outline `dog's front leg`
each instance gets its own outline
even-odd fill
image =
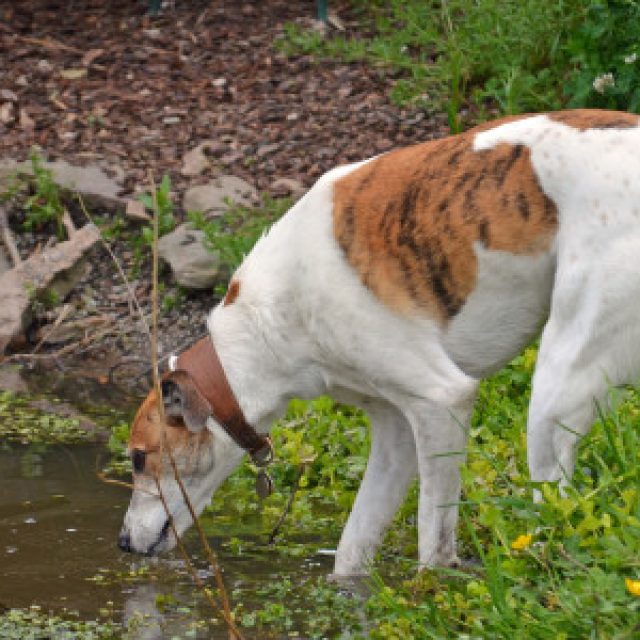
[[[419,545],[419,559],[422,567],[458,565],[456,542],[456,528],[458,517],[458,505],[461,486],[460,467],[464,462],[469,420],[473,404],[471,400],[458,407],[449,409],[430,403],[423,405],[418,412],[414,410],[408,414],[413,427],[416,444],[420,484],[418,523]]]
[[[371,422],[371,450],[366,470],[349,518],[342,535],[336,554],[335,576],[350,576],[366,574],[384,533],[405,496],[409,484],[416,475],[417,469],[414,438],[411,427],[401,413],[391,405],[377,401],[371,405],[366,406]]]

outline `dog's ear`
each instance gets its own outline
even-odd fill
[[[162,380],[161,387],[165,412],[167,416],[182,418],[189,431],[197,433],[203,430],[206,426],[207,419],[213,414],[208,402],[200,392],[189,374],[181,369],[169,373]]]

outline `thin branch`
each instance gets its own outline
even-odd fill
[[[42,48],[55,51],[60,50],[79,55],[84,56],[86,51],[63,43],[52,39],[51,38],[43,39],[17,35],[17,37],[26,43],[42,47]],[[92,66],[97,69],[102,71],[107,70],[105,66],[100,64],[92,63],[88,66]]]
[[[61,324],[67,316],[71,310],[72,306],[68,304],[62,305],[62,307],[49,331],[44,335],[33,350],[33,354],[37,353],[40,349],[42,345],[52,337],[56,332]]]
[[[284,522],[292,507],[295,497],[300,486],[300,483],[306,469],[306,464],[302,463],[299,467],[294,486],[292,488],[289,498],[285,507],[271,533],[268,539],[268,544],[273,545],[278,534]]]
[[[182,540],[178,534],[175,525],[159,482],[156,475],[155,480],[159,496],[169,520],[170,527],[175,538],[181,554],[196,586],[203,592],[213,610],[219,610],[220,607],[213,596],[212,592],[208,589],[197,573]],[[229,615],[223,610],[223,615],[229,628],[232,640],[244,640],[244,638],[239,630],[230,614]]]
[[[166,441],[166,435],[164,409],[158,369],[157,336],[158,328],[157,322],[158,316],[158,252],[159,230],[159,209],[156,188],[153,173],[149,171],[149,179],[152,197],[154,214],[153,219],[152,308],[152,336],[151,351],[153,380],[158,400],[157,405],[163,427],[161,443],[161,458],[166,445],[166,451],[172,467],[174,478],[180,489],[183,498],[198,532],[202,546],[214,573],[219,595],[222,603],[223,616],[229,628],[231,640],[243,640],[233,620],[228,596],[219,563],[216,556],[211,548],[193,507],[180,475],[171,450]],[[180,540],[174,527],[170,512],[167,511],[176,540]],[[156,481],[160,492],[160,486],[156,477]]]
[[[151,343],[152,337],[143,311],[134,292],[128,279],[117,258],[109,245],[100,232],[100,238],[101,242],[111,258],[127,290],[130,308],[130,315],[135,316],[134,309],[138,316],[144,331]],[[89,222],[95,225],[93,220],[85,205],[84,200],[78,192],[76,195],[83,213]]]
[[[0,203],[0,229],[2,240],[8,251],[14,267],[19,265],[22,261],[15,241],[8,222],[8,217],[5,209]]]
[[[163,425],[165,420],[159,376],[158,359],[158,254],[159,232],[159,208],[154,177],[150,169],[148,174],[151,190],[154,213],[153,218],[152,270],[152,320],[151,351],[152,371],[154,386],[157,396],[160,415]]]
[[[71,239],[75,234],[77,230],[69,213],[65,207],[62,218],[62,223],[64,226],[67,233],[68,238]]]

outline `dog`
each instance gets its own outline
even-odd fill
[[[233,276],[226,297],[208,315],[209,335],[178,356],[162,381],[163,412],[156,391],[151,391],[134,418],[129,446],[133,463],[134,490],[118,543],[123,550],[156,555],[177,543],[154,481],[156,475],[178,534],[193,523],[161,446],[170,448],[197,514],[201,513],[218,487],[248,453],[259,466],[271,458],[268,430],[294,397],[311,398],[324,394],[363,408],[371,419],[371,451],[364,477],[336,551],[335,575],[348,576],[366,573],[383,536],[414,477],[419,476],[419,559],[421,566],[456,565],[456,524],[468,425],[479,381],[501,368],[542,332],[528,415],[528,463],[532,480],[567,483],[574,467],[576,444],[593,423],[596,402],[606,401],[608,386],[634,381],[640,372],[640,120],[639,116],[591,109],[504,118],[460,134],[391,152],[326,173],[256,245]]]

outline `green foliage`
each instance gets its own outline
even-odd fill
[[[242,629],[256,629],[260,634],[255,637],[266,638],[284,637],[287,632],[296,638],[302,629],[302,637],[311,639],[340,638],[354,638],[353,632],[360,630],[361,626],[352,598],[346,596],[335,586],[322,579],[309,580],[300,585],[296,584],[286,577],[258,588],[257,593],[266,604],[259,608],[247,612],[242,604],[238,605],[234,613]],[[242,599],[241,589],[232,594],[238,599]]]
[[[544,502],[534,505],[526,466],[525,429],[530,376],[535,360],[535,349],[531,348],[495,377],[482,384],[471,432],[468,463],[463,469],[463,495],[460,536],[463,553],[480,558],[477,569],[427,571],[393,589],[378,578],[378,591],[369,603],[369,614],[378,621],[372,638],[514,638],[637,637],[640,614],[640,599],[627,591],[624,579],[640,577],[640,525],[640,395],[633,389],[612,391],[613,411],[603,414],[590,435],[581,443],[576,474],[564,497],[555,486],[542,485]]]
[[[12,609],[0,614],[0,636],[5,640],[114,640],[122,637],[121,627],[110,622],[82,621],[43,614],[38,606],[27,609]]]
[[[165,174],[153,193],[147,192],[140,194],[139,199],[149,211],[155,215],[157,209],[158,223],[158,236],[161,237],[173,230],[175,226],[174,205],[171,194],[171,181],[169,176]],[[153,223],[148,224],[142,227],[140,234],[132,237],[131,242],[134,258],[134,269],[138,270],[153,245],[154,236]],[[117,226],[114,231],[118,231]]]
[[[162,179],[159,186],[155,189],[155,194],[151,193],[144,193],[139,196],[139,200],[144,204],[145,208],[155,213],[157,208],[158,222],[158,234],[160,238],[174,229],[175,225],[174,210],[174,206],[171,195],[171,181],[169,176],[165,174]],[[153,229],[151,225],[142,228],[142,237],[144,244],[151,247],[153,243]]]
[[[127,446],[130,433],[130,425],[126,422],[122,421],[118,421],[112,426],[107,446],[111,454],[108,466],[103,470],[107,473],[113,473],[124,474],[131,472],[131,462],[127,450]]]
[[[62,221],[65,210],[61,200],[60,189],[53,179],[52,171],[43,166],[42,160],[36,151],[32,151],[30,155],[33,177],[31,184],[32,195],[27,198],[24,204],[25,218],[23,225],[27,230],[39,229],[46,224],[51,222],[55,224],[57,235],[61,240],[64,236],[64,227]]]
[[[569,42],[569,49],[575,70],[568,79],[566,91],[572,106],[587,106],[640,112],[640,3],[636,0],[592,0],[583,23],[575,30]]]
[[[0,440],[28,444],[70,444],[91,440],[90,434],[80,427],[78,418],[65,418],[30,406],[27,399],[13,394],[7,391],[0,391]]]
[[[388,2],[352,1],[360,14],[362,35],[325,37],[316,31],[305,31],[295,25],[287,25],[279,47],[288,54],[303,53],[352,61],[367,60],[388,70],[397,78],[391,97],[399,104],[416,101],[432,111],[446,110],[451,131],[455,133],[462,129],[461,113],[464,106],[474,106],[473,120],[485,119],[487,106],[504,114],[552,110],[564,107],[595,107],[640,112],[640,3],[636,0],[466,0],[394,0]]]
[[[460,129],[459,112],[464,103],[472,103],[482,111],[487,101],[506,113],[556,109],[563,103],[563,84],[568,58],[567,40],[581,22],[589,4],[588,0],[452,0],[399,0],[372,3],[361,0],[353,3],[360,10],[368,37],[346,37],[339,35],[326,40],[316,32],[304,32],[297,26],[287,25],[280,47],[287,53],[300,52],[349,60],[367,60],[383,66],[399,76],[391,96],[399,105],[416,100],[432,111],[446,108],[452,132]]]
[[[208,219],[201,212],[193,211],[187,214],[189,220],[194,228],[202,230],[206,235],[205,246],[219,254],[221,262],[232,272],[239,266],[245,256],[267,229],[289,209],[292,203],[291,199],[287,198],[273,199],[265,196],[261,207],[257,209],[241,206],[228,201],[229,210],[222,216]]]

